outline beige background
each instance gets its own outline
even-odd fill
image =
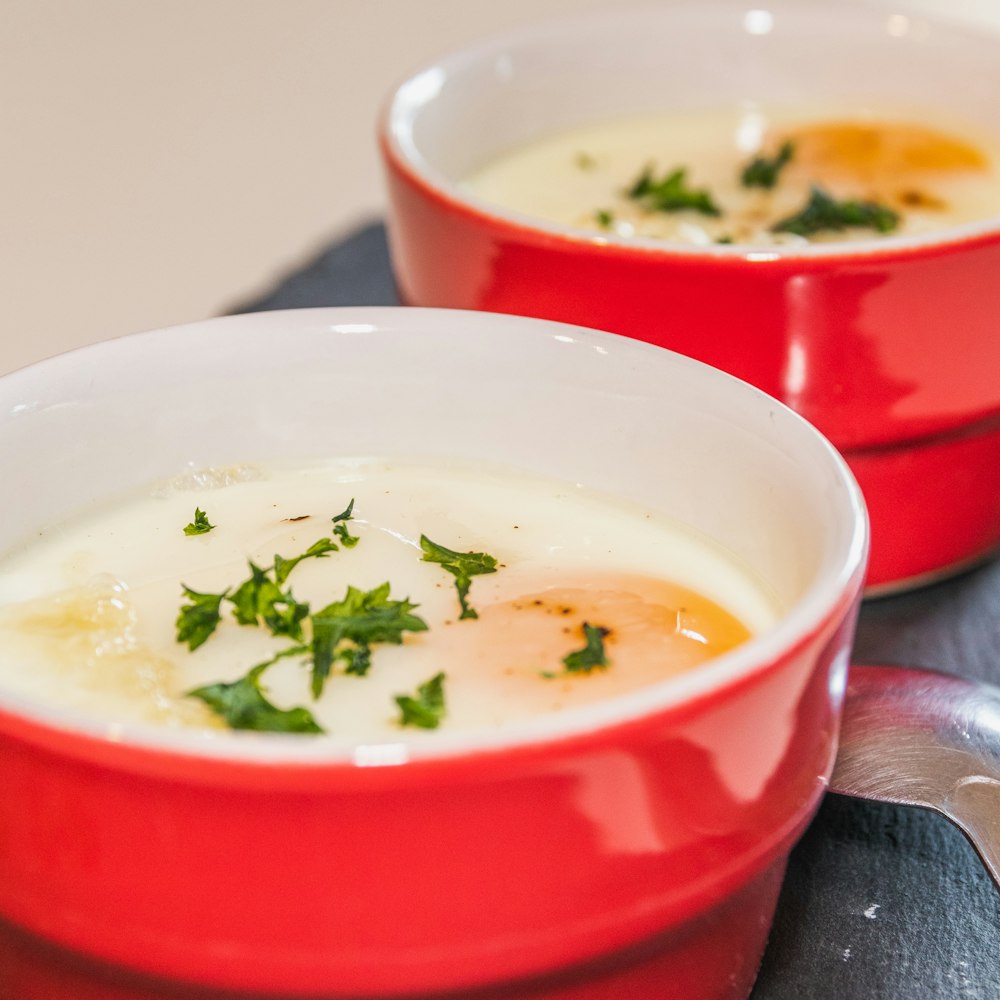
[[[394,83],[435,56],[499,28],[563,12],[612,6],[607,0],[0,0],[0,221],[0,371],[93,340],[209,316],[268,288],[329,240],[382,213],[383,195],[373,130],[378,108]],[[1000,27],[1000,0],[909,0],[909,7]],[[858,0],[896,9],[890,0]]]

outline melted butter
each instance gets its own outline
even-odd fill
[[[139,639],[137,618],[125,585],[111,577],[99,576],[84,584],[0,609],[0,634],[8,660],[19,663],[26,693],[50,696],[55,688],[66,705],[84,706],[101,701],[107,691],[130,704],[134,721],[219,726],[214,717],[199,703],[182,697],[177,685],[177,673],[170,659],[156,654]]]
[[[276,553],[291,558],[331,531],[331,518],[354,499],[356,547],[300,563],[287,578],[296,598],[317,609],[342,598],[348,585],[367,590],[389,580],[392,598],[413,600],[429,631],[409,634],[401,645],[374,645],[371,670],[365,678],[334,673],[320,702],[311,700],[308,668],[296,658],[280,661],[264,675],[267,697],[280,707],[306,706],[327,732],[353,739],[401,738],[394,696],[411,692],[441,669],[446,673],[447,728],[470,731],[569,708],[650,685],[706,662],[770,625],[780,612],[761,585],[710,543],[665,518],[566,483],[480,467],[346,461],[221,476],[207,471],[153,487],[148,493],[59,526],[0,561],[0,688],[120,723],[149,722],[174,726],[219,727],[214,714],[184,693],[201,685],[237,679],[291,642],[235,622],[227,605],[217,631],[193,653],[176,642],[175,622],[181,602],[181,583],[206,594],[237,587],[248,575],[247,561],[270,567]],[[486,551],[498,557],[499,571],[474,578],[469,598],[480,619],[461,621],[453,577],[420,557],[420,534],[460,551]],[[568,675],[561,658],[584,645],[583,622],[606,629],[607,670]],[[217,528],[204,536],[183,535],[197,505]]]

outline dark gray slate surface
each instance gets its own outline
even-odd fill
[[[389,267],[389,260],[385,229],[380,223],[372,223],[322,251],[300,268],[284,277],[272,291],[262,298],[234,304],[228,311],[232,313],[325,306],[378,306],[399,304]]]
[[[945,820],[926,812],[829,796],[792,857],[771,940],[752,1000],[1000,1000],[1000,898],[964,838]],[[1000,563],[995,562],[960,577],[907,595],[869,602],[863,609],[855,649],[855,662],[926,666],[1000,684]],[[233,308],[238,311],[333,305],[397,305],[383,227],[376,222],[331,246],[262,299]]]

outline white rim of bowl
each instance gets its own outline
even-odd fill
[[[815,578],[793,607],[770,629],[693,670],[600,702],[534,718],[486,732],[421,732],[418,739],[380,740],[366,743],[329,735],[308,735],[174,729],[148,724],[103,721],[91,714],[67,708],[46,706],[14,692],[0,691],[0,712],[81,737],[135,750],[251,765],[382,767],[546,746],[646,719],[768,670],[782,655],[806,642],[861,587],[869,540],[867,513],[860,489],[847,465],[835,448],[802,417],[756,388],[700,362],[632,338],[548,320],[472,311],[413,307],[332,307],[273,311],[217,318],[133,334],[65,352],[0,377],[0,385],[23,376],[31,377],[48,364],[61,365],[115,350],[115,342],[140,343],[146,339],[172,337],[180,330],[248,325],[289,333],[289,325],[325,324],[331,332],[357,334],[359,323],[377,329],[402,322],[417,328],[424,324],[453,325],[467,336],[470,323],[488,327],[529,324],[553,338],[571,333],[581,344],[652,359],[667,352],[702,379],[739,385],[750,407],[766,406],[777,425],[783,420],[798,448],[821,453],[844,489],[844,517],[851,526],[849,542],[840,552],[827,552]]]
[[[697,259],[706,257],[759,262],[805,259],[892,256],[1000,237],[1000,215],[920,234],[886,236],[875,239],[789,245],[714,244],[698,245],[649,237],[624,237],[556,223],[495,205],[466,191],[426,160],[412,139],[412,120],[424,102],[419,96],[433,90],[424,82],[472,62],[489,60],[510,47],[557,30],[560,24],[599,23],[610,18],[619,21],[630,14],[658,10],[649,6],[628,8],[618,12],[594,11],[543,20],[534,24],[494,35],[475,44],[452,51],[413,73],[396,87],[385,102],[379,116],[379,132],[397,164],[454,207],[503,225],[589,247],[610,247],[620,252]],[[907,14],[934,31],[997,45],[997,66],[1000,62],[1000,34],[912,11]],[[883,24],[889,15],[904,12],[895,8],[882,11],[854,5],[848,15],[866,24]],[[730,9],[757,9],[749,0],[712,0],[712,6]],[[680,6],[703,10],[705,3],[690,0]],[[801,11],[805,5],[799,0],[786,8]],[[771,0],[769,7],[781,6],[784,0]],[[671,14],[669,8],[659,8],[666,18]]]

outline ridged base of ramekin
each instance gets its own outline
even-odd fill
[[[1000,549],[1000,420],[991,418],[962,430],[899,445],[841,451],[861,486],[868,507],[872,530],[871,553],[865,596],[876,596],[913,589],[966,570]]]

